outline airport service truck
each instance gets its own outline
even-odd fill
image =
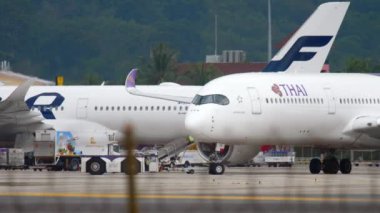
[[[75,138],[71,133],[66,131],[46,130],[40,130],[35,132],[35,139],[33,143],[33,160],[32,164],[34,169],[39,169],[46,168],[50,170],[66,170],[87,172],[93,175],[100,175],[109,172],[124,172],[128,174],[126,154],[123,155],[118,144],[111,135],[104,135],[104,139],[97,136],[97,141],[91,136],[91,132],[81,134],[81,138]],[[140,172],[144,171],[144,157],[134,156],[133,162],[136,166],[136,172]]]

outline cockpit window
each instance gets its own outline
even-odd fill
[[[208,96],[203,96],[200,100],[200,105],[204,104],[213,103],[214,101],[214,97],[211,95],[206,95]]]
[[[215,94],[211,95],[204,95],[206,96],[196,95],[194,98],[192,102],[195,105],[200,105],[213,103],[214,104],[223,105],[227,105],[229,104],[229,100],[226,96],[218,94]]]
[[[229,103],[229,101],[227,97],[222,95],[215,95],[214,98],[215,103],[222,105],[228,105]]]

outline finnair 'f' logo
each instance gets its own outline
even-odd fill
[[[37,108],[42,114],[45,119],[55,119],[55,117],[51,110],[53,109],[51,108],[59,107],[63,102],[65,98],[61,95],[58,93],[53,92],[49,93],[42,93],[38,95],[31,97],[26,101],[26,103],[30,110],[32,108]],[[52,97],[50,96],[55,97],[50,103],[39,103],[37,100],[41,97]]]
[[[265,72],[270,72],[283,71],[287,70],[290,65],[295,61],[308,61],[312,59],[316,54],[318,52],[300,52],[300,50],[304,47],[322,47],[329,43],[333,36],[303,36],[298,39],[284,56],[281,60],[276,61],[272,61],[262,70]]]

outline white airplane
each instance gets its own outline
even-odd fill
[[[311,45],[307,42],[301,42],[299,37],[293,45],[287,45],[275,56],[275,60],[270,63],[266,70],[274,70],[285,71],[281,73],[250,73],[225,76],[214,80],[205,85],[195,98],[186,117],[186,126],[193,136],[202,141],[223,143],[231,145],[240,144],[253,145],[272,144],[311,145],[325,150],[325,155],[323,159],[315,158],[310,161],[310,172],[316,174],[320,172],[336,174],[339,170],[345,174],[351,172],[351,163],[349,159],[342,159],[339,163],[334,154],[335,149],[380,148],[380,82],[380,78],[371,74],[319,73],[322,61],[320,52],[325,53],[330,44],[323,39],[319,40],[319,36],[326,37],[331,34],[322,30],[317,38],[317,45]],[[323,24],[330,26],[332,18],[328,16],[344,16],[349,4],[345,2],[327,3],[320,6],[316,12],[321,9],[326,10],[326,20]],[[296,54],[298,57],[288,57],[289,54]]]
[[[32,80],[24,83],[17,87],[11,86],[0,86],[0,93],[0,117],[0,147],[10,147],[23,148],[25,152],[31,151],[34,138],[34,131],[39,130],[52,129],[70,134],[77,142],[83,145],[106,143],[112,141],[118,141],[127,123],[133,125],[137,144],[164,144],[181,138],[186,143],[187,132],[184,125],[184,121],[189,104],[177,102],[139,97],[129,94],[123,86],[31,86]],[[145,92],[159,92],[163,94],[193,96],[199,91],[200,86],[182,86],[171,83],[164,83],[158,86],[141,86],[137,88]]]
[[[363,146],[374,147],[379,142],[368,134],[362,134],[373,129],[378,124],[374,123],[369,128],[364,127],[366,120],[376,120],[376,104],[380,104],[374,88],[377,77],[362,75],[336,74],[319,74],[333,43],[348,8],[349,2],[333,2],[320,5],[317,9],[278,53],[263,71],[268,72],[285,71],[281,73],[250,73],[229,75],[215,79],[204,86],[195,97],[186,118],[185,124],[190,133],[198,142],[198,149],[202,156],[213,162],[210,166],[210,174],[222,174],[224,170],[223,163],[238,162],[246,162],[257,154],[260,146],[270,144],[313,145],[329,149],[358,147]],[[310,164],[311,173],[319,173],[322,168],[325,173],[337,173],[339,169],[344,173],[350,173],[352,164],[346,158],[339,163],[332,154],[324,158],[323,165],[319,159],[313,159]],[[180,101],[184,99],[165,96],[166,100]],[[145,96],[158,98],[162,97],[149,94]],[[145,95],[141,92],[131,91],[139,95]]]

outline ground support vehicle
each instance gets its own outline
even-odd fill
[[[127,162],[127,156],[123,156],[119,155],[120,156],[110,155],[96,155],[92,156],[85,156],[81,157],[81,171],[89,173],[93,175],[101,175],[105,173],[118,173],[123,172],[121,173],[131,174],[132,171],[129,168]],[[134,171],[135,175],[137,173],[145,172],[145,168],[144,157],[134,157],[133,162],[136,170]]]
[[[0,169],[9,170],[14,170],[19,169],[23,170],[29,168],[27,167],[29,166],[25,165],[24,152],[22,149],[10,148],[0,148]]]
[[[269,167],[273,166],[274,167],[280,166],[285,167],[290,167],[294,164],[295,160],[295,154],[294,152],[282,151],[271,151],[270,153],[265,155],[264,160],[264,161]]]
[[[109,140],[108,137],[101,138],[98,136],[102,141],[95,141],[93,137],[90,135],[86,137],[82,135],[82,139],[73,137],[70,132],[66,132],[53,130],[40,130],[35,132],[35,139],[33,143],[33,158],[34,160],[31,166],[37,170],[45,168],[48,170],[61,170],[80,171],[87,172],[94,175],[100,175],[109,172],[129,172],[126,165],[126,155],[122,155],[118,143],[115,141]],[[134,156],[133,162],[136,166],[138,172],[144,172],[144,156]]]

